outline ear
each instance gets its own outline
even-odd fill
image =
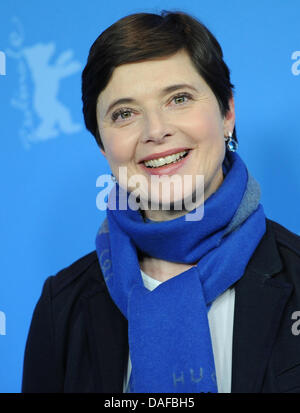
[[[106,154],[104,150],[101,148],[100,149],[100,150],[103,156],[106,158]]]
[[[233,95],[229,100],[229,109],[224,120],[224,135],[227,135],[229,130],[230,131],[233,132],[235,124],[235,105]]]

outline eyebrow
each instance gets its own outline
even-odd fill
[[[187,84],[174,84],[176,85],[171,85],[166,87],[162,89],[160,94],[163,96],[164,95],[168,93],[170,93],[179,89],[186,88],[190,89],[197,92],[198,91],[194,86]],[[124,97],[126,98],[121,98],[114,101],[110,104],[106,112],[105,116],[116,106],[120,104],[136,103],[135,102],[137,101],[133,98],[129,97]]]

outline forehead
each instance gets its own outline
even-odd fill
[[[164,87],[174,84],[184,83],[184,81],[191,83],[198,88],[205,83],[197,71],[186,51],[180,51],[172,56],[143,61],[134,63],[124,64],[116,68],[107,86],[100,94],[98,100],[99,105],[104,110],[111,100],[117,97],[123,97],[131,96],[136,98],[157,93]]]

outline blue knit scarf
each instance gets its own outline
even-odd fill
[[[224,179],[220,187],[204,202],[204,217],[198,221],[187,221],[184,216],[165,222],[144,221],[139,211],[107,208],[107,218],[103,223],[96,237],[96,248],[100,265],[111,297],[128,321],[129,346],[132,369],[130,381],[130,392],[141,393],[179,393],[218,392],[217,387],[213,352],[207,314],[213,301],[222,293],[242,277],[248,262],[266,230],[265,217],[260,201],[260,191],[258,183],[251,176],[238,153],[228,153],[223,164]],[[197,262],[196,266],[162,283],[152,291],[147,290],[142,281],[138,257],[138,249],[150,256],[169,261],[189,264]]]

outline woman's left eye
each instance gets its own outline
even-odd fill
[[[192,98],[191,95],[190,95],[186,93],[182,93],[184,94],[180,94],[173,97],[172,100],[174,100],[176,104],[181,104],[186,102],[186,101],[191,99]]]

